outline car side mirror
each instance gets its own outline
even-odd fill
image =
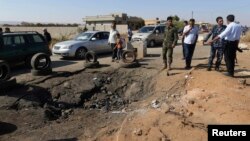
[[[92,40],[90,41],[94,41],[98,40],[94,37],[90,39]]]

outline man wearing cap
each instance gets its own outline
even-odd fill
[[[228,15],[227,17],[227,21],[228,25],[226,29],[220,34],[211,41],[208,43],[211,44],[217,41],[217,40],[222,39],[224,38],[226,42],[224,53],[227,70],[228,72],[224,74],[231,77],[234,77],[234,73],[235,63],[236,53],[240,39],[241,33],[242,32],[241,27],[240,25],[234,22],[235,18],[235,16],[233,15]]]

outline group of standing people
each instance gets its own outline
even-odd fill
[[[4,33],[3,30],[4,29],[0,28],[0,34],[6,33],[10,33],[10,31],[11,33],[10,28],[6,27]]]
[[[234,77],[234,71],[236,55],[237,50],[242,51],[238,47],[239,42],[240,38],[242,32],[241,27],[238,23],[234,22],[236,17],[233,15],[228,15],[227,20],[228,26],[224,25],[222,16],[216,18],[217,25],[214,26],[210,32],[205,38],[202,45],[211,45],[210,57],[209,58],[207,71],[211,71],[213,63],[215,56],[218,56],[215,65],[215,70],[219,71],[222,59],[224,54],[225,58],[225,61],[227,69],[227,73],[224,74],[228,76]],[[188,25],[186,21],[182,36],[183,56],[185,60],[185,69],[190,69],[193,55],[198,38],[199,30],[197,26],[195,26],[195,19],[190,19]],[[174,26],[172,17],[168,17],[167,19],[164,37],[162,53],[164,68],[168,68],[170,71],[173,58],[173,50],[177,44],[178,38],[178,31]],[[212,35],[212,40],[208,42],[208,40]]]
[[[164,34],[164,38],[163,45],[162,53],[164,68],[165,69],[172,70],[171,65],[173,61],[173,50],[177,44],[178,39],[179,39],[178,35],[178,31],[176,27],[173,24],[173,19],[172,17],[168,17],[167,19],[166,26]],[[188,24],[184,27],[183,34],[183,39],[182,37],[183,45],[183,56],[185,60],[185,65],[186,63],[185,69],[189,69],[191,68],[191,64],[192,58],[197,40],[198,38],[199,29],[195,25],[195,21],[194,19],[190,19],[189,24]]]

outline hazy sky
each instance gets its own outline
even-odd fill
[[[241,24],[246,25],[250,25],[250,0],[0,0],[0,21],[19,21],[38,22],[42,22],[77,23],[82,23],[82,18],[86,16],[102,15],[106,15],[115,12],[122,12],[132,16],[137,16],[141,17],[145,19],[155,19],[157,16],[161,19],[166,19],[167,16],[172,15],[178,15],[182,19],[191,19],[191,11],[195,12],[194,13],[194,18],[198,21],[206,21],[214,23],[217,16],[221,16],[225,18],[229,14],[233,14],[236,16],[236,20],[241,22]]]

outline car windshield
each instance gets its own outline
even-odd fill
[[[88,33],[84,32],[86,33],[82,33],[75,37],[74,39],[77,40],[85,41],[91,38],[94,33]]]
[[[153,32],[153,31],[155,27],[147,26],[149,27],[141,27],[143,28],[139,29],[139,33],[148,33]]]

